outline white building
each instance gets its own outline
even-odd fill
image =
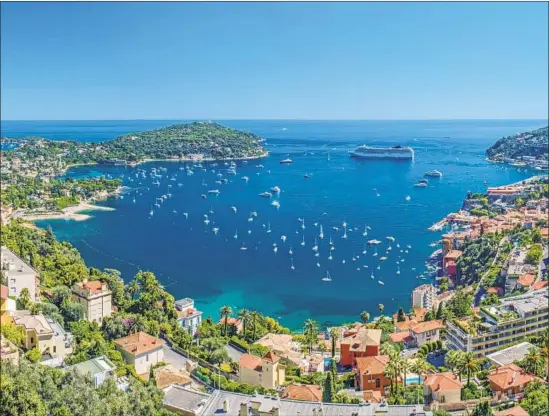
[[[1,246],[1,272],[5,275],[8,288],[8,295],[18,298],[24,288],[28,289],[30,300],[34,302],[38,300],[39,292],[39,285],[40,281],[38,272],[5,246]]]
[[[194,300],[190,298],[185,298],[175,302],[175,306],[177,310],[178,317],[177,319],[180,325],[185,329],[193,336],[195,335],[197,330],[201,323],[202,319],[202,312],[194,308]]]
[[[433,307],[433,303],[436,297],[436,290],[434,286],[430,284],[424,284],[414,289],[412,293],[412,307],[424,308],[430,311]]]
[[[163,349],[164,341],[158,338],[152,336],[144,332],[138,332],[138,333],[129,335],[129,336],[115,340],[115,348],[121,352],[123,357],[126,362],[135,366],[137,374],[145,374],[149,371],[150,367],[163,360]]]
[[[94,321],[101,324],[104,318],[110,316],[112,311],[112,292],[108,289],[108,285],[106,283],[99,281],[89,281],[85,278],[84,281],[76,283],[73,287],[73,293],[72,295],[73,301],[80,303],[83,307],[84,313],[84,319],[90,321]]]
[[[100,356],[68,367],[67,366],[67,370],[74,369],[78,372],[84,374],[88,374],[93,378],[95,387],[97,387],[104,383],[108,378],[115,379],[115,371],[116,367],[106,356]]]

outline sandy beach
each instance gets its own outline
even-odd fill
[[[103,210],[104,211],[114,211],[114,208],[95,205],[83,202],[75,206],[68,207],[59,212],[48,211],[32,213],[18,213],[14,214],[14,217],[18,217],[27,220],[32,221],[54,219],[62,219],[78,221],[83,221],[89,219],[89,215],[79,213],[82,211]]]

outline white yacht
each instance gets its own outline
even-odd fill
[[[424,175],[429,177],[440,178],[443,176],[442,172],[439,171],[435,169],[436,170],[430,170],[424,173]]]
[[[332,280],[331,276],[330,275],[328,270],[326,273],[326,275],[323,279],[322,277],[322,281],[329,282],[333,281]]]

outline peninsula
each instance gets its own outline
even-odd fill
[[[503,162],[519,167],[532,167],[538,170],[549,170],[548,163],[548,153],[549,149],[548,134],[548,127],[544,127],[530,132],[521,133],[511,136],[507,136],[500,139],[496,143],[486,150],[488,160],[495,162]]]

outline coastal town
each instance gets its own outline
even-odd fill
[[[50,230],[31,228],[17,209],[48,205],[53,198],[72,198],[75,191],[86,201],[97,195],[77,182],[61,186],[54,178],[64,166],[42,165],[12,158],[1,166],[18,188],[22,177],[39,178],[51,186],[48,193],[25,190],[18,206],[13,199],[2,205],[1,359],[3,375],[16,381],[19,374],[46,371],[51,378],[66,374],[81,378],[91,391],[121,391],[130,399],[146,388],[161,392],[149,414],[226,415],[443,415],[452,414],[541,415],[547,413],[548,350],[549,346],[547,285],[549,184],[546,176],[538,176],[507,186],[487,188],[486,194],[466,194],[462,207],[430,228],[442,236],[430,260],[437,272],[434,281],[414,288],[409,304],[396,311],[386,311],[381,303],[376,318],[365,312],[348,324],[323,328],[309,318],[299,333],[293,332],[258,311],[221,307],[218,317],[204,316],[191,297],[175,300],[151,272],[140,272],[125,284],[116,270],[87,268],[77,251],[68,244],[58,242]],[[100,192],[111,191],[120,185],[116,180],[100,179]]]

